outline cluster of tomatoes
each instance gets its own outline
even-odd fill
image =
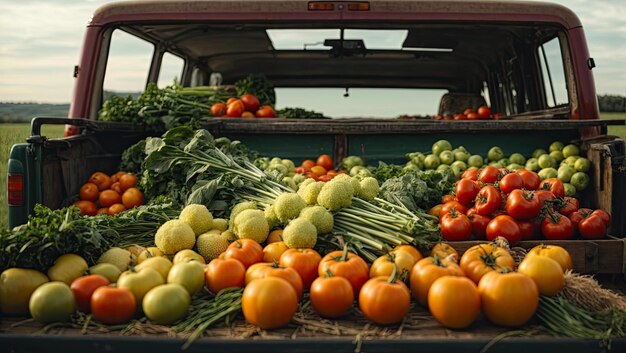
[[[82,214],[90,216],[105,213],[110,215],[114,215],[131,208],[142,205],[144,201],[143,193],[136,187],[138,180],[136,175],[120,171],[110,176],[102,172],[96,172],[91,175],[88,182],[81,186],[79,194],[80,200],[74,203],[80,210]]]
[[[210,109],[211,114],[216,117],[249,118],[271,118],[276,117],[276,113],[270,105],[264,105],[262,106],[259,100],[254,94],[247,93],[239,97],[231,97],[224,103],[219,102],[212,105]]]
[[[578,235],[584,239],[597,239],[604,238],[610,223],[610,215],[601,209],[593,210],[579,207],[579,202],[576,198],[565,196],[563,183],[555,177],[541,181],[537,173],[523,169],[511,172],[504,168],[499,169],[493,166],[488,166],[481,169],[467,170],[456,184],[455,195],[445,195],[441,204],[434,207],[428,212],[439,216],[442,236],[445,240],[454,241],[470,240],[469,238],[494,240],[498,236],[505,237],[512,245],[521,240],[537,239],[541,236],[548,240],[564,240],[573,239]]]
[[[500,113],[492,113],[489,107],[484,105],[476,109],[476,112],[471,108],[466,108],[463,112],[455,115],[436,115],[431,118],[434,120],[494,120],[501,119],[504,115]]]
[[[334,162],[332,157],[326,154],[323,154],[317,157],[316,161],[309,159],[303,161],[300,166],[296,167],[295,171],[296,173],[305,175],[307,178],[311,178],[317,181],[321,181],[326,182],[330,180],[339,174],[345,174],[348,172],[344,170],[336,171],[334,168]]]

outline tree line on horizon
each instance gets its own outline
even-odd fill
[[[0,102],[0,123],[20,123],[29,122],[34,116],[60,116],[64,117],[68,115],[69,108],[69,104],[56,104],[29,102]],[[600,112],[626,112],[626,96],[616,95],[597,95]],[[130,95],[135,96],[139,94],[135,93],[118,93],[105,91],[105,100],[114,95]]]

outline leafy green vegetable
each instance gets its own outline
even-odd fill
[[[417,212],[421,210],[427,210],[439,203],[440,203],[442,196],[451,192],[455,181],[454,174],[450,171],[441,171],[429,170],[425,171],[405,170],[396,174],[400,176],[393,176],[382,183],[380,193],[380,197],[390,202],[400,202],[413,212]]]
[[[288,107],[278,110],[277,115],[279,118],[296,119],[330,119],[321,113],[319,113],[314,111],[310,111],[302,108],[295,108]]]
[[[387,164],[381,161],[380,160],[378,167],[372,168],[374,167],[367,167],[370,171],[372,176],[376,178],[381,185],[387,180],[395,177],[399,177],[407,173],[409,170],[397,165],[391,164]]]
[[[146,157],[145,150],[146,140],[140,140],[140,141],[128,148],[122,153],[120,166],[119,170],[124,171],[130,173],[137,174],[141,173],[141,166]]]

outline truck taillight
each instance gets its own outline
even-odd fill
[[[342,10],[345,8],[350,11],[370,11],[370,2],[352,2],[346,3],[342,2],[338,2],[337,5],[338,10]],[[331,11],[335,10],[335,3],[323,1],[313,1],[308,3],[308,10],[313,11]]]
[[[24,201],[23,192],[23,174],[12,173],[8,175],[8,204],[15,206],[23,205]]]

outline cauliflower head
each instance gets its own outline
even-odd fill
[[[271,229],[276,227],[280,225],[282,223],[281,222],[278,218],[274,210],[274,209],[273,205],[272,205],[265,209],[264,214],[270,228]]]
[[[201,204],[190,204],[185,207],[181,212],[179,216],[180,220],[188,224],[193,230],[196,236],[206,232],[213,228],[213,217],[211,213],[207,208],[207,207]]]
[[[225,251],[229,245],[227,238],[221,234],[217,234],[212,232],[202,233],[196,240],[196,245],[198,252],[204,259],[208,263],[212,260],[218,257],[221,253]]]
[[[370,177],[366,177],[361,180],[360,184],[361,186],[361,190],[358,196],[363,199],[371,201],[379,194],[380,187],[376,178]]]
[[[290,220],[297,218],[301,211],[306,205],[305,201],[296,193],[283,193],[276,198],[272,206],[275,213],[277,217],[281,222],[285,223]]]
[[[317,204],[331,211],[337,211],[343,208],[348,207],[351,205],[353,194],[353,189],[350,183],[346,181],[337,180],[336,182],[334,179],[325,183],[325,184],[320,191],[317,200]]]
[[[346,174],[338,174],[331,180],[338,181],[345,181],[349,182],[353,189],[353,195],[358,195],[361,189],[359,179],[350,176]]]
[[[304,200],[307,205],[313,205],[317,203],[317,198],[321,189],[326,183],[319,181],[314,181],[305,185],[304,186],[304,181],[298,191],[298,195]],[[313,180],[312,178],[307,180]]]
[[[247,209],[258,209],[256,203],[252,201],[245,201],[238,203],[231,208],[231,211],[229,221],[229,228],[232,229],[233,227],[234,220],[239,213]]]
[[[155,235],[155,244],[164,254],[169,255],[175,254],[177,252],[184,249],[192,249],[195,244],[196,238],[194,231],[188,224],[178,219],[174,219],[166,222],[160,226]]]
[[[263,211],[256,209],[248,209],[242,211],[235,217],[234,222],[233,232],[239,239],[248,238],[254,240],[259,243],[261,243],[265,241],[269,233],[269,225],[266,219]]]
[[[328,210],[321,206],[316,205],[304,208],[300,213],[299,218],[307,219],[314,225],[316,229],[318,234],[325,234],[331,232],[334,224],[334,219],[332,215]]]
[[[282,235],[284,243],[290,248],[312,248],[315,246],[317,239],[317,232],[316,228],[309,220],[302,218],[296,218],[290,222],[285,228]]]

